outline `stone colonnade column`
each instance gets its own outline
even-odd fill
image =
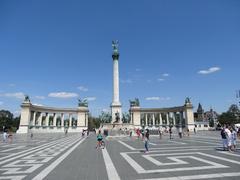
[[[46,113],[45,126],[47,126],[48,128],[49,124],[49,115],[51,114],[47,113]]]
[[[57,113],[54,113],[53,120],[53,126],[56,127],[58,125],[56,124],[57,118]]]
[[[41,126],[42,126],[42,112],[38,112],[40,113],[40,116],[38,118],[38,125]]]
[[[160,113],[160,118],[159,116],[160,120],[160,126],[164,125],[163,124],[162,119],[162,115],[161,114],[163,113]]]
[[[155,126],[155,116],[153,112],[152,114],[152,122],[153,120],[152,125]]]
[[[167,112],[166,115],[166,122],[167,120],[166,125],[169,125],[169,112]]]
[[[64,113],[61,113],[61,127],[64,127]]]
[[[73,124],[72,119],[72,114],[70,112],[69,117],[69,127],[72,127]]]
[[[33,114],[33,124],[31,125],[35,126],[36,122],[36,111],[34,111]]]

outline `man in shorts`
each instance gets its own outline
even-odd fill
[[[96,148],[98,148],[102,146],[103,138],[102,133],[101,135],[101,130],[99,130],[99,132],[97,136],[97,144]]]

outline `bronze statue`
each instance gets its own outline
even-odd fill
[[[118,40],[116,40],[114,41],[113,39],[112,44],[113,50],[116,54],[118,51]]]
[[[185,100],[185,104],[190,104],[191,102],[189,97],[188,96]]]
[[[84,100],[78,99],[78,107],[88,107],[88,104],[87,99],[82,99]]]
[[[133,100],[129,100],[130,104],[130,107],[139,106],[140,106],[139,100],[140,99],[136,98]]]
[[[24,101],[26,102],[30,102],[30,99],[28,95],[25,95]]]
[[[115,123],[118,123],[120,119],[119,112],[115,113]]]

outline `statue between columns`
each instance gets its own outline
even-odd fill
[[[88,104],[87,99],[82,99],[84,100],[78,99],[78,107],[88,107]]]

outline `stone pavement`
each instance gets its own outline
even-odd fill
[[[190,137],[185,136],[181,139],[175,135],[170,141],[168,134],[164,135],[162,139],[157,136],[150,136],[150,153],[144,153],[144,144],[142,140],[135,137],[108,137],[105,139],[106,145],[106,149],[96,149],[96,135],[92,134],[88,137],[83,137],[79,134],[69,134],[66,136],[63,134],[35,134],[32,140],[29,135],[14,135],[13,143],[3,143],[1,138],[0,149],[0,179],[25,179],[72,180],[120,180],[118,179],[127,180],[159,180],[164,179],[173,180],[182,179],[180,180],[196,179],[240,179],[240,149],[235,152],[230,152],[222,151],[222,146],[219,131],[209,131],[207,132],[197,132],[197,135],[191,134]]]

